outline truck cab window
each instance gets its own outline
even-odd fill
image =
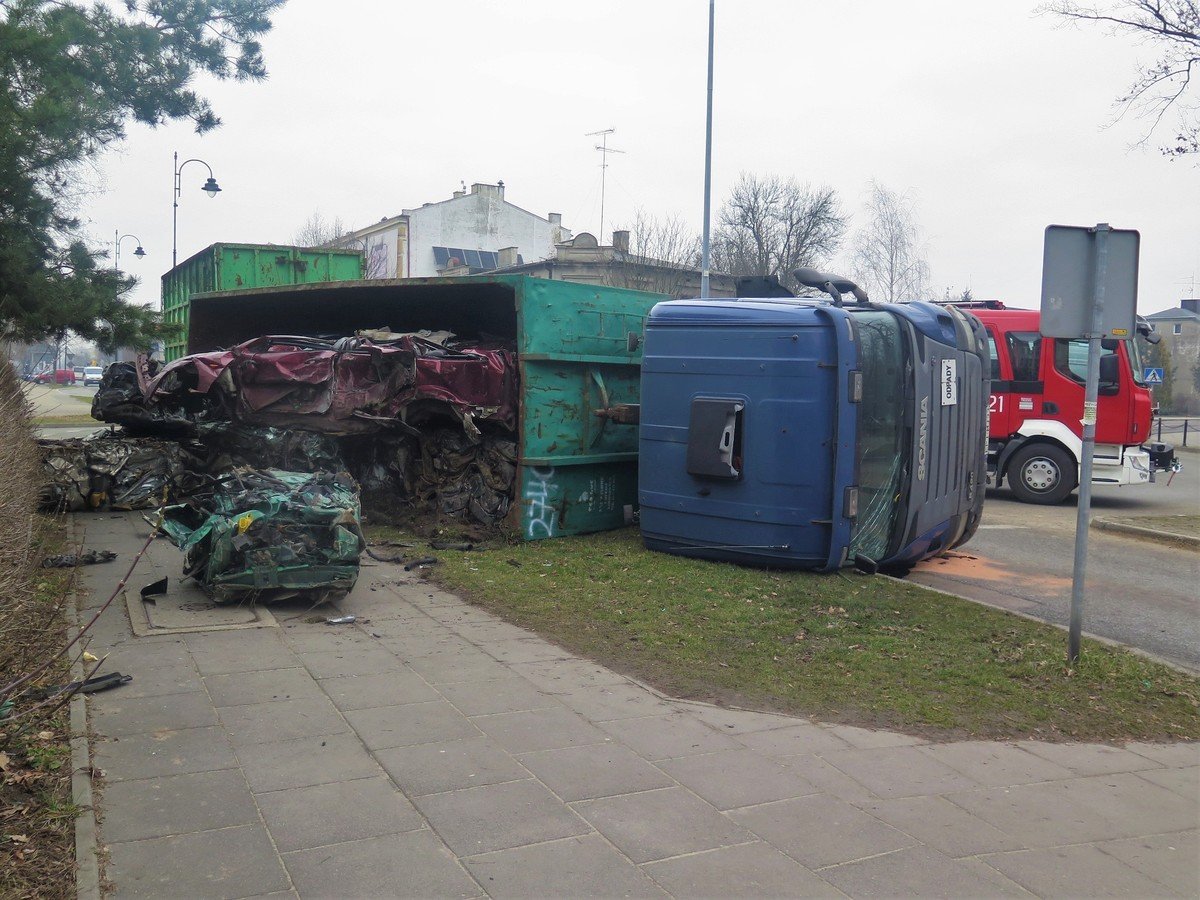
[[[1012,380],[1016,382],[1039,382],[1041,340],[1041,335],[1035,332],[1009,332],[1006,337],[1012,371]]]
[[[1073,339],[1069,340],[1059,339],[1055,341],[1054,354],[1055,358],[1054,362],[1055,368],[1058,372],[1080,384],[1084,384],[1086,380],[1089,342],[1085,339]],[[1116,349],[1101,349],[1101,359],[1116,353]]]
[[[909,335],[897,317],[885,312],[863,311],[854,313],[859,346],[863,385],[858,440],[859,513],[851,537],[851,552],[878,560],[896,550],[899,503],[910,454],[906,431],[902,426],[906,392],[912,377],[908,361]]]
[[[987,333],[988,352],[990,363],[990,380],[997,381],[1001,380],[1000,367],[997,351],[997,347],[995,338],[990,329]]]

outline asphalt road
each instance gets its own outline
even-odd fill
[[[1006,487],[988,492],[981,526],[974,539],[945,558],[932,559],[916,567],[908,578],[917,582],[1065,625],[1068,619],[1072,580],[1077,494],[1060,506],[1049,507],[1018,503]],[[1090,530],[1083,630],[1148,651],[1178,664],[1200,671],[1200,554],[1095,529]],[[1200,515],[1200,453],[1180,453],[1184,468],[1168,487],[1166,475],[1151,485],[1132,487],[1096,487],[1093,492],[1092,517],[1183,514]]]

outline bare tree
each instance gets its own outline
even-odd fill
[[[643,210],[638,210],[631,225],[615,228],[615,232],[628,231],[630,235],[629,250],[616,259],[607,276],[608,283],[613,286],[661,293],[676,297],[694,293],[694,287],[690,287],[696,279],[700,258],[700,237],[683,219],[676,215],[661,218],[654,216]]]
[[[318,247],[331,245],[350,231],[340,217],[335,217],[331,220],[326,220],[320,210],[315,210],[294,235],[292,241],[294,245],[302,247]]]
[[[712,246],[714,269],[736,275],[777,275],[782,283],[794,289],[798,287],[791,274],[796,268],[806,266],[818,267],[837,253],[846,232],[848,220],[842,212],[836,191],[827,186],[817,188],[797,183],[795,179],[742,173],[719,213]]]
[[[1099,4],[1082,4],[1072,0],[1055,0],[1040,9],[1074,22],[1094,22],[1106,26],[1112,34],[1129,34],[1142,43],[1153,45],[1160,54],[1155,61],[1144,66],[1126,92],[1116,100],[1123,113],[1130,111],[1149,120],[1149,128],[1143,140],[1148,139],[1162,123],[1168,112],[1174,110],[1178,116],[1178,131],[1172,144],[1161,148],[1164,154],[1171,157],[1200,153],[1200,119],[1197,115],[1200,104],[1189,102],[1186,96],[1193,75],[1200,70],[1200,5],[1194,0],[1112,0]]]
[[[925,298],[930,292],[929,270],[913,201],[908,197],[891,191],[873,180],[870,184],[865,220],[854,236],[851,254],[851,266],[856,278],[875,301],[898,302]]]

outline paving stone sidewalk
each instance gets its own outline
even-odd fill
[[[279,611],[277,627],[134,638],[124,608],[112,607],[97,624],[92,653],[110,652],[107,669],[131,673],[132,684],[89,697],[108,874],[118,897],[389,897],[1074,896],[1197,896],[1200,892],[1200,744],[1108,746],[986,742],[931,743],[908,736],[675,701],[521,630],[388,565],[371,564],[340,609],[360,617],[351,627],[309,623],[302,610]],[[79,516],[88,547],[118,551],[118,562],[82,570],[90,593],[83,615],[106,599],[148,531],[138,516]],[[159,540],[130,583],[134,588],[180,568],[179,552]]]

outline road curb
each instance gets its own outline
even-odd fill
[[[1200,552],[1200,537],[1178,534],[1114,521],[1102,518],[1092,518],[1091,527],[1097,529],[1125,535],[1195,552]]]
[[[96,813],[92,789],[92,771],[87,722],[86,695],[78,692],[71,699],[69,707],[72,800],[79,811],[75,821],[76,888],[78,900],[101,900],[99,868]],[[77,611],[72,603],[66,609],[69,624],[67,633],[69,642],[78,633],[79,623]],[[77,657],[71,664],[71,679],[81,683],[85,677],[81,658]]]
[[[1020,611],[1009,609],[1001,605],[912,581],[878,572],[875,577],[886,578],[898,583],[926,590],[967,602],[980,605],[1033,622],[1052,627],[1064,633],[1068,633],[1068,627]],[[1123,650],[1153,662],[1166,666],[1186,675],[1193,676],[1200,675],[1200,668],[1194,668],[1110,638],[1084,631],[1082,636],[1107,646]]]

